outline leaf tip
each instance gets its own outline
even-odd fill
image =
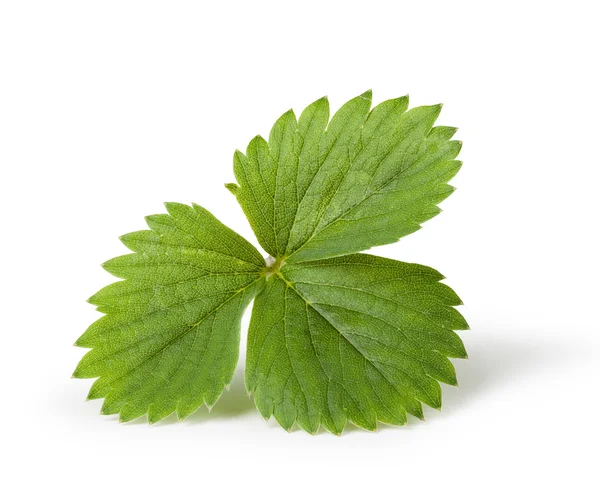
[[[88,298],[87,298],[86,302],[93,305],[98,306],[98,293],[96,293],[94,294]],[[105,267],[105,264],[108,262],[106,262],[101,265],[102,267],[103,268],[108,271],[107,267]]]
[[[118,238],[126,247],[127,245],[127,243],[133,233],[128,233],[118,236]],[[109,260],[105,262],[100,265],[105,269],[106,269],[106,264],[110,262],[112,260]]]
[[[359,97],[363,98],[369,101],[372,101],[372,89],[369,89],[360,95]]]
[[[239,190],[240,188],[240,186],[235,183],[227,183],[224,185],[227,190],[228,190],[235,196]]]
[[[176,208],[181,206],[184,204],[180,204],[175,202],[170,202],[166,201],[168,202],[163,202],[164,207],[166,208],[170,215],[171,213],[171,211],[176,209]]]
[[[422,108],[428,109],[433,112],[437,114],[436,115],[440,113],[443,107],[443,103],[436,103],[438,104],[427,105],[429,106],[425,106]]]

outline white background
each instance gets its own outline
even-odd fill
[[[592,1],[313,2],[35,1],[2,1],[0,9],[0,72],[1,326],[1,486],[6,487],[265,487],[598,487],[599,315],[598,209],[599,137],[598,15]],[[232,154],[258,133],[266,135],[275,119],[291,106],[297,111],[326,93],[334,107],[372,87],[375,103],[410,92],[412,105],[445,102],[439,123],[459,126],[464,168],[452,183],[459,189],[442,206],[444,211],[419,232],[374,253],[437,267],[467,304],[461,308],[473,330],[461,333],[471,358],[456,362],[460,388],[444,387],[443,411],[427,410],[425,423],[412,418],[406,428],[383,427],[375,434],[351,428],[341,437],[284,430],[260,417],[243,388],[243,357],[231,389],[208,415],[204,408],[182,423],[172,417],[150,428],[143,419],[126,425],[98,414],[101,401],[84,402],[91,381],[69,379],[83,351],[70,345],[99,314],[85,299],[112,280],[99,264],[126,251],[116,237],[145,227],[143,216],[161,212],[163,201],[198,202],[255,243],[239,206],[222,184],[233,180]]]

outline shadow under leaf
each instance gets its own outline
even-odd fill
[[[235,372],[231,383],[229,389],[225,389],[217,402],[210,411],[205,405],[202,406],[183,421],[185,423],[204,423],[212,419],[231,418],[244,415],[255,410],[254,402],[248,394],[245,387],[244,380],[244,372],[243,368],[238,368]],[[178,423],[179,421],[174,413],[163,420],[156,424],[156,426]],[[147,422],[146,416],[138,418],[137,422]]]
[[[455,387],[442,384],[443,398],[443,405],[440,411],[424,407],[425,420],[432,420],[446,417],[450,417],[487,393],[512,384],[534,381],[540,375],[549,375],[554,370],[560,369],[567,363],[586,354],[587,347],[572,342],[532,335],[524,328],[524,333],[514,334],[514,328],[508,329],[505,335],[498,328],[488,329],[484,326],[477,326],[474,330],[467,331],[461,336],[465,342],[469,356],[469,360],[453,360],[456,369],[459,386]],[[403,430],[417,428],[421,425],[422,421],[410,416],[406,426],[392,426],[379,423],[376,431],[389,430]],[[348,423],[343,433],[351,434],[368,431]]]

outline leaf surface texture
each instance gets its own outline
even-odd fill
[[[134,252],[105,262],[104,269],[125,280],[107,286],[89,299],[105,315],[93,324],[77,341],[76,345],[92,349],[83,357],[73,376],[81,378],[98,378],[91,388],[89,398],[105,398],[102,410],[104,414],[120,414],[121,420],[127,421],[148,413],[149,422],[155,422],[176,411],[180,418],[185,418],[205,402],[209,407],[215,403],[226,385],[230,383],[238,359],[241,315],[263,282],[261,271],[264,266],[264,259],[248,242],[222,224],[207,211],[199,206],[190,207],[180,204],[167,204],[168,214],[150,216],[146,219],[151,230],[132,233],[122,237],[123,243]]]
[[[288,263],[314,260],[348,254],[393,242],[419,229],[420,224],[439,213],[437,205],[455,190],[446,183],[456,174],[462,164],[456,160],[462,143],[451,139],[457,129],[443,126],[433,127],[441,109],[440,105],[418,107],[408,110],[408,96],[383,102],[371,110],[371,92],[367,92],[347,102],[329,121],[329,105],[326,98],[318,100],[305,109],[297,120],[292,110],[287,112],[274,124],[268,141],[258,136],[251,141],[245,153],[235,152],[234,169],[239,185],[229,185],[247,215],[260,243],[270,255],[284,258]]]
[[[444,277],[433,269],[364,254],[356,254],[337,258],[284,266],[277,277],[272,277],[256,298],[249,332],[246,379],[249,391],[253,392],[258,407],[265,418],[273,415],[284,428],[290,429],[294,423],[313,434],[321,424],[334,433],[341,433],[347,420],[366,429],[375,430],[377,420],[390,424],[400,425],[406,423],[406,413],[423,418],[421,402],[438,409],[442,406],[439,382],[456,385],[455,370],[448,358],[466,358],[466,350],[455,331],[469,328],[463,318],[453,307],[460,304],[460,300],[450,288],[438,281]]]
[[[108,261],[103,267],[122,280],[106,287],[89,299],[105,315],[89,327],[75,344],[92,349],[84,356],[73,375],[83,378],[97,378],[88,397],[104,399],[102,411],[127,421],[146,414],[152,423],[174,412],[183,419],[204,403],[212,407],[231,380],[238,358],[241,316],[254,298],[247,348],[246,385],[264,418],[274,417],[286,430],[296,425],[313,434],[321,427],[339,435],[348,422],[373,431],[379,422],[404,425],[409,414],[423,419],[422,405],[441,408],[441,383],[458,384],[451,359],[468,356],[456,331],[469,328],[456,307],[462,302],[445,283],[441,274],[428,267],[358,253],[376,246],[391,243],[419,229],[421,224],[441,212],[437,205],[455,190],[447,182],[459,171],[461,143],[453,139],[456,128],[435,125],[441,105],[408,108],[408,96],[389,100],[371,108],[371,91],[347,101],[331,118],[327,97],[313,102],[297,118],[291,109],[276,121],[267,140],[257,135],[244,152],[234,152],[234,172],[237,182],[226,186],[236,197],[262,247],[271,257],[267,263],[253,246],[198,205],[166,204],[168,213],[146,218],[150,229],[121,237],[132,253]]]

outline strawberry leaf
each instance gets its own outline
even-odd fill
[[[247,216],[261,245],[270,254],[291,263],[343,255],[390,243],[419,229],[420,224],[439,213],[438,204],[455,190],[446,183],[460,170],[461,163],[456,159],[461,147],[461,142],[450,140],[457,129],[442,126],[432,127],[442,109],[440,105],[419,107],[408,110],[408,96],[385,101],[370,111],[371,91],[349,101],[332,118],[328,125],[329,106],[326,98],[318,100],[308,107],[297,120],[292,111],[286,112],[274,125],[268,142],[258,136],[250,142],[245,155],[237,151],[234,160],[234,169],[239,185],[229,184],[228,188],[234,193]]]
[[[134,253],[115,258],[105,263],[104,268],[114,275],[125,280],[107,286],[88,300],[106,314],[97,321],[77,340],[76,345],[92,349],[83,358],[74,372],[74,378],[98,378],[91,388],[89,398],[104,398],[102,414],[120,414],[121,421],[128,421],[148,413],[149,422],[157,421],[176,411],[180,418],[185,418],[205,402],[209,407],[215,403],[226,385],[230,383],[238,359],[240,322],[243,311],[262,284],[261,271],[265,263],[258,252],[245,240],[222,224],[207,211],[199,206],[190,207],[180,204],[166,204],[169,214],[150,216],[146,219],[151,230],[124,235],[121,239]]]
[[[235,152],[234,171],[238,184],[227,185],[242,207],[262,247],[271,255],[266,262],[255,248],[198,205],[167,204],[168,214],[147,217],[150,229],[121,237],[133,253],[110,260],[103,267],[123,280],[106,287],[89,299],[104,315],[79,338],[76,345],[91,348],[78,365],[74,377],[97,378],[88,397],[104,399],[103,414],[118,414],[124,422],[147,413],[151,424],[174,412],[183,419],[204,403],[211,407],[231,380],[238,357],[241,315],[254,297],[247,349],[246,384],[264,418],[274,417],[287,430],[295,425],[313,434],[321,427],[340,435],[348,421],[371,431],[381,422],[398,425],[406,424],[407,413],[423,419],[422,403],[440,409],[442,401],[439,383],[458,384],[451,359],[468,356],[456,331],[469,328],[455,307],[462,303],[435,269],[358,253],[374,246],[387,244],[413,232],[441,210],[436,206],[454,190],[447,182],[458,172],[460,143],[452,139],[455,128],[434,125],[442,107],[438,105],[409,109],[407,96],[387,101],[371,109],[370,91],[348,101],[330,120],[328,99],[319,99],[304,110],[298,120],[290,110],[277,120],[267,140],[257,135],[244,153]]]
[[[423,418],[421,402],[437,409],[441,407],[441,392],[438,382],[456,385],[455,369],[447,357],[466,358],[464,346],[454,331],[469,328],[463,318],[453,307],[462,303],[453,291],[438,281],[444,277],[433,269],[364,254],[357,254],[320,261],[283,265],[269,280],[255,300],[249,334],[246,377],[247,387],[253,394],[260,412],[267,418],[273,415],[284,428],[289,429],[295,424],[314,434],[321,424],[329,431],[340,435],[347,420],[366,429],[375,430],[377,421],[398,425],[406,424],[406,413]]]

